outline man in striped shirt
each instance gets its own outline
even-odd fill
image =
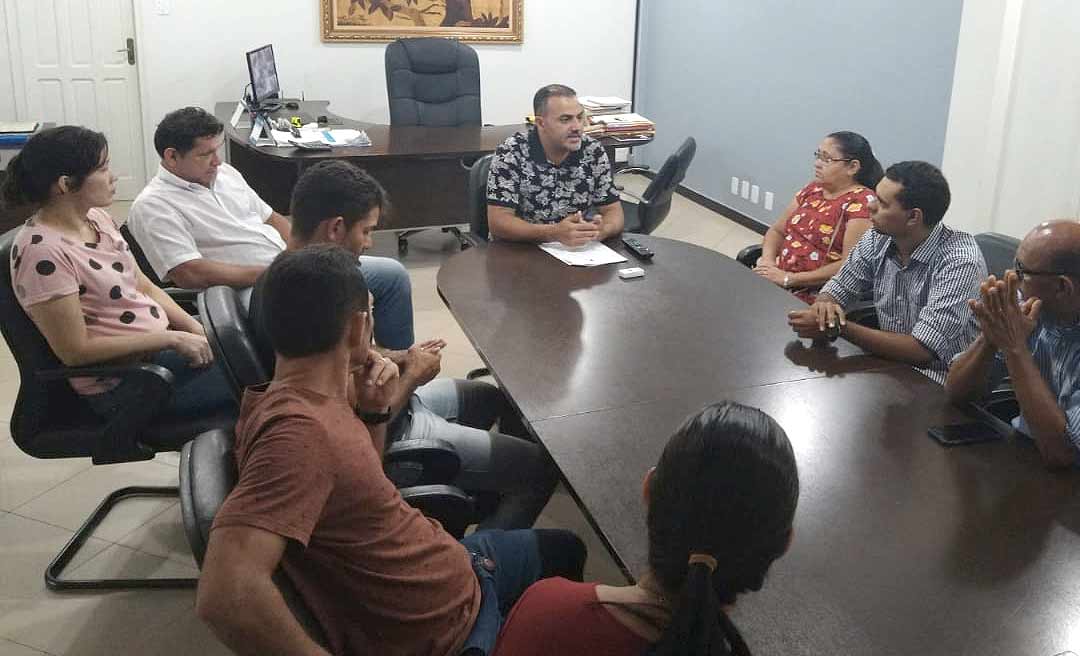
[[[977,337],[977,325],[967,301],[978,297],[979,285],[988,273],[981,253],[972,235],[951,229],[940,223],[951,201],[948,183],[938,168],[926,162],[910,161],[893,164],[877,186],[876,199],[870,206],[872,226],[852,250],[842,269],[826,284],[810,309],[789,312],[788,322],[801,338],[842,337],[875,355],[911,364],[935,382],[943,383],[949,363]],[[845,321],[845,310],[872,291],[880,330]]]
[[[1054,221],[1037,226],[1022,242],[1017,252],[1015,269],[1007,272],[1003,281],[990,276],[981,286],[981,300],[970,303],[983,333],[955,360],[946,382],[946,390],[951,400],[960,403],[981,398],[1008,373],[1021,410],[1017,428],[1033,439],[1048,467],[1068,467],[1080,461],[1080,224],[1074,221]]]

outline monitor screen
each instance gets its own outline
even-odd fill
[[[268,100],[280,98],[280,90],[272,45],[267,45],[247,53],[247,58],[252,88],[253,100],[258,104]]]

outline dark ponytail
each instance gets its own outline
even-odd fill
[[[875,156],[867,139],[858,133],[847,131],[839,131],[828,135],[837,145],[844,157],[860,161],[860,168],[855,177],[856,182],[868,188],[873,190],[884,176],[884,171],[882,166]]]
[[[40,131],[31,137],[9,164],[0,194],[5,206],[10,207],[29,204],[42,206],[49,200],[53,184],[60,178],[66,176],[70,178],[70,190],[77,191],[88,176],[100,167],[107,156],[107,142],[105,136],[101,133],[77,126],[63,126]]]
[[[728,401],[709,406],[687,420],[668,442],[650,482],[648,516],[650,572],[674,601],[671,621],[658,643],[647,652],[654,656],[750,656],[746,643],[722,607],[733,603],[739,593],[761,588],[770,565],[787,550],[800,486],[792,448],[782,428],[770,417],[759,410]]]

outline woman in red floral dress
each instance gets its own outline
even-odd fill
[[[883,173],[868,141],[859,134],[851,132],[837,132],[826,136],[814,154],[814,180],[798,192],[776,223],[767,231],[763,245],[763,253],[754,269],[756,273],[789,290],[807,303],[812,303],[818,290],[839,270],[850,251],[870,226],[869,206]]]

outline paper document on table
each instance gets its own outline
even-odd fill
[[[626,258],[600,242],[591,242],[585,246],[577,248],[570,248],[559,242],[548,242],[538,245],[541,249],[568,265],[589,267],[615,263],[626,262]]]

